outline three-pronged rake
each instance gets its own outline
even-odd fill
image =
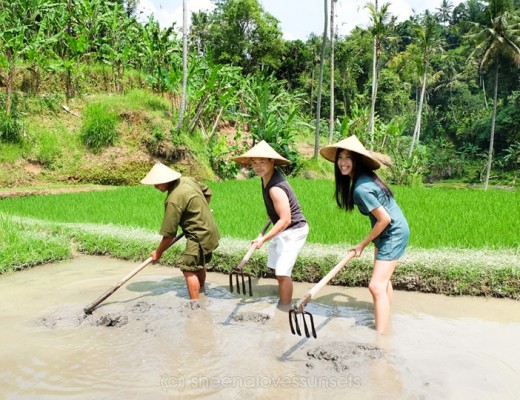
[[[252,243],[247,253],[246,254],[237,266],[229,275],[229,282],[230,292],[233,292],[233,282],[235,279],[236,285],[236,290],[238,294],[246,294],[246,286],[245,279],[247,278],[248,282],[249,296],[253,296],[252,288],[251,275],[243,271],[243,268],[253,253],[256,247],[256,243]],[[257,239],[261,238],[265,233],[271,223],[269,218],[257,238]]]
[[[347,256],[343,259],[306,294],[303,296],[289,312],[289,321],[291,332],[292,334],[302,336],[302,329],[300,329],[299,319],[301,319],[303,326],[303,331],[306,337],[310,338],[312,333],[313,338],[317,338],[317,335],[312,314],[304,309],[305,305],[316,295],[318,291],[322,289],[355,255],[355,252],[351,250]]]
[[[304,309],[304,305],[310,300],[310,295],[309,293],[301,300],[295,305],[293,309],[289,310],[289,318],[290,328],[293,335],[297,334],[302,337],[302,332],[298,320],[298,316],[300,316],[304,328],[305,336],[309,339],[311,331],[313,337],[317,339],[317,335],[312,314]],[[306,319],[308,317],[310,327],[310,331]]]

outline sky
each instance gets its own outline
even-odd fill
[[[324,0],[259,0],[265,10],[279,20],[284,39],[289,40],[301,39],[305,41],[311,33],[321,35],[324,27]],[[365,27],[369,26],[370,16],[365,6],[369,0],[336,0],[335,9],[338,35],[346,35],[356,26]],[[176,22],[176,26],[180,31],[182,27],[182,0],[141,0],[137,12],[141,12],[140,21],[146,21],[151,13],[158,20],[162,28],[168,27],[172,22]],[[378,0],[379,7],[387,1],[391,4],[389,9],[392,16],[397,16],[399,22],[405,20],[411,15],[421,13],[427,9],[435,13],[443,0]],[[192,11],[213,10],[212,0],[187,0],[189,19]],[[459,4],[463,0],[452,0],[453,5]]]

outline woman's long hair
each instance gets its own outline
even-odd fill
[[[348,175],[342,175],[338,166],[338,158],[343,149],[338,149],[336,152],[334,168],[335,178],[335,199],[338,207],[347,211],[351,211],[354,207],[354,203],[353,194],[356,181],[362,175],[368,175],[383,191],[388,197],[393,197],[393,194],[389,187],[380,179],[376,173],[365,165],[363,161],[363,156],[354,152],[348,152],[353,162],[353,179]]]

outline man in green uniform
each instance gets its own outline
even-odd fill
[[[167,192],[165,203],[165,211],[161,228],[159,232],[163,237],[158,247],[151,254],[153,262],[159,260],[164,252],[170,245],[180,226],[186,238],[186,248],[180,259],[180,268],[185,277],[190,299],[199,299],[199,293],[204,287],[206,276],[205,264],[211,260],[212,252],[218,247],[220,235],[209,207],[212,193],[208,186],[198,183],[193,178],[184,177],[178,172],[161,163],[157,163],[141,181],[142,184],[152,185],[162,192]]]

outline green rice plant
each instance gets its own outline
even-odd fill
[[[463,189],[393,187],[396,200],[407,218],[411,229],[410,246],[415,249],[512,249],[518,251],[520,244],[517,232],[520,232],[520,195],[518,191],[493,190],[487,191]],[[33,196],[29,198],[10,198],[2,200],[0,205],[3,212],[15,215],[59,222],[108,224],[148,229],[156,232],[162,222],[164,194],[148,186],[122,187],[107,192],[72,193],[53,196]],[[359,213],[356,209],[349,213],[338,209],[333,198],[334,184],[329,180],[308,180],[297,178],[289,180],[299,200],[310,227],[308,242],[349,247],[361,241],[370,231],[369,219]],[[261,229],[267,218],[261,194],[261,182],[259,178],[218,182],[209,182],[213,195],[210,205],[222,235],[230,238],[253,239]]]
[[[117,132],[116,128],[118,119],[117,114],[113,111],[104,103],[90,103],[85,109],[83,115],[83,122],[80,137],[83,143],[93,151],[97,152],[102,148],[113,145],[117,137]]]
[[[2,274],[17,269],[22,269],[46,262],[64,259],[70,257],[70,248],[69,241],[62,237],[49,235],[44,232],[36,230],[27,230],[23,224],[15,221],[8,217],[0,214],[0,274]]]

